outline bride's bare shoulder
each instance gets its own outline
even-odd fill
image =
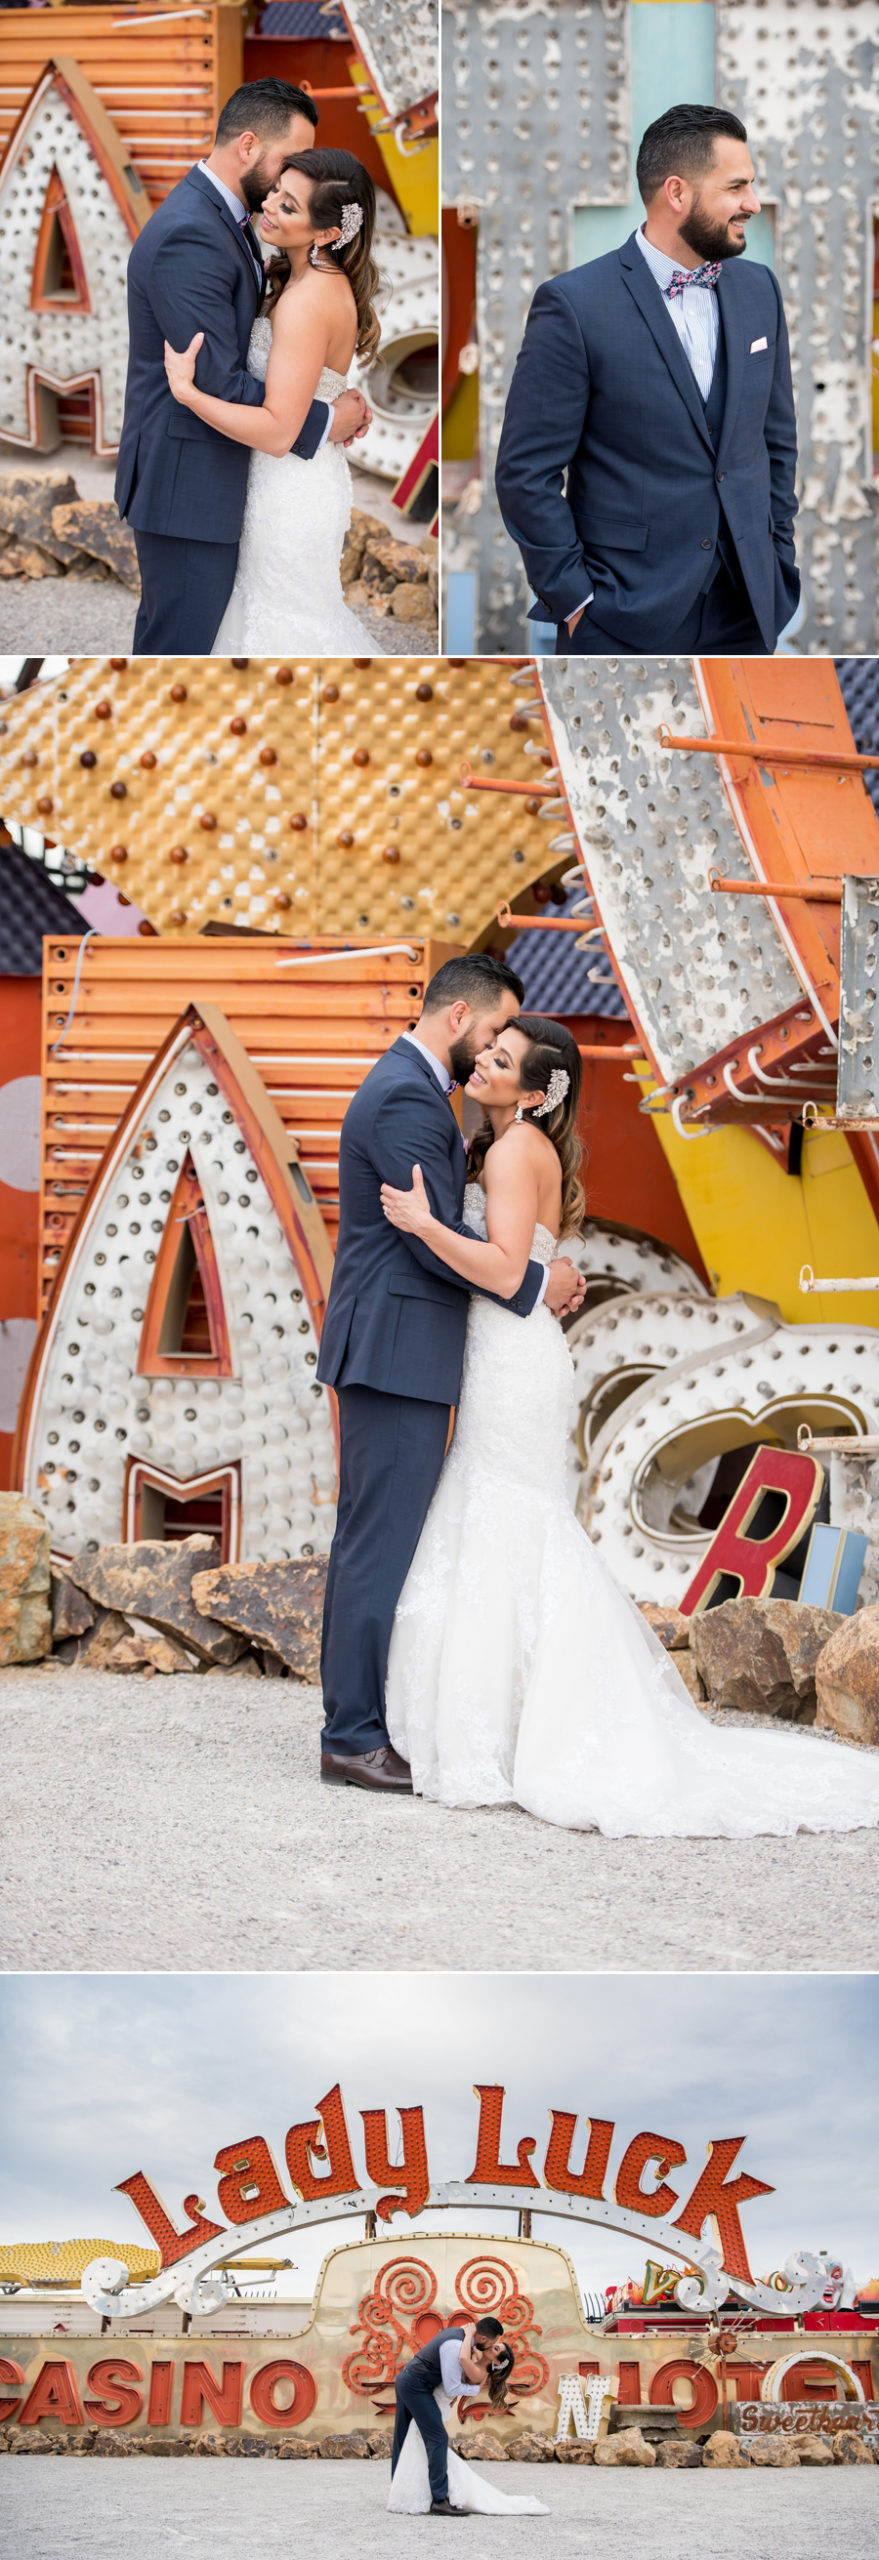
[[[538,1178],[543,1165],[546,1147],[555,1153],[545,1135],[524,1119],[520,1122],[512,1122],[506,1131],[494,1141],[485,1158],[483,1178],[487,1183],[491,1180],[493,1166],[495,1176],[502,1174],[505,1168],[515,1165],[523,1174],[527,1168]]]

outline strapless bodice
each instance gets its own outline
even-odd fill
[[[272,324],[270,315],[264,311],[258,315],[253,324],[248,349],[248,369],[258,380],[265,380],[272,338]],[[315,387],[314,397],[334,402],[347,387],[347,376],[324,366]]]
[[[466,1185],[464,1199],[464,1215],[467,1223],[483,1237],[487,1237],[486,1206],[485,1192],[479,1182],[470,1182]],[[547,1265],[553,1261],[557,1250],[557,1240],[546,1227],[539,1223],[535,1228],[529,1258]]]

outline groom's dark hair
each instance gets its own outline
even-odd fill
[[[474,1013],[496,1001],[502,990],[512,993],[521,1005],[524,998],[524,983],[506,961],[486,952],[477,952],[458,959],[453,959],[442,965],[429,982],[424,995],[423,1008],[425,1013],[443,1010],[458,1002],[464,1002]]]
[[[280,138],[285,134],[294,115],[302,115],[316,129],[318,122],[318,111],[311,96],[292,84],[274,77],[266,77],[244,84],[235,90],[225,102],[218,120],[215,141],[217,145],[229,142],[244,132],[252,131],[261,138]]]
[[[743,142],[747,140],[746,127],[732,112],[712,106],[681,104],[669,109],[646,128],[639,148],[636,165],[637,184],[643,201],[647,205],[670,176],[679,175],[692,181],[704,175],[712,164],[715,142],[722,135]]]
[[[493,2339],[503,2336],[502,2323],[492,2315],[487,2315],[477,2320],[474,2335],[488,2336]]]

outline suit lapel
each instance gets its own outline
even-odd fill
[[[724,265],[716,291],[721,298],[721,316],[726,356],[727,374],[725,407],[717,448],[718,466],[725,456],[736,425],[743,385],[745,354],[745,296],[740,292],[738,275]]]
[[[641,252],[632,239],[619,253],[624,279],[649,329],[696,428],[710,451],[714,450],[705,417],[704,407],[695,378],[668,311],[663,306],[663,298]]]
[[[244,227],[237,222],[222,198],[197,167],[188,173],[188,182],[194,185],[225,225],[245,262],[258,302],[262,300],[262,290],[258,284],[251,253],[245,238]]]

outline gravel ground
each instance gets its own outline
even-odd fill
[[[6,2519],[6,2550],[20,2560],[170,2560],[248,2560],[251,2553],[306,2552],[314,2560],[405,2560],[437,2550],[436,2520],[387,2516],[388,2469],[384,2462],[280,2465],[269,2463],[100,2462],[4,2457],[0,2461],[0,2515]],[[521,2550],[531,2560],[595,2552],[597,2560],[693,2560],[694,2551],[717,2560],[824,2560],[831,2549],[851,2560],[874,2560],[879,2550],[879,2484],[870,2470],[737,2474],[600,2472],[510,2464],[501,2469],[504,2492],[537,2495],[552,2508],[549,2517],[461,2518],[451,2548],[462,2546],[467,2560],[508,2560]]]
[[[0,653],[87,655],[130,654],[138,599],[134,593],[119,583],[68,578],[35,581],[17,577],[0,583]],[[435,656],[439,646],[435,628],[401,623],[390,617],[364,617],[368,624],[375,654],[405,657]]]
[[[875,1833],[746,1841],[614,1841],[541,1824],[514,1808],[466,1811],[321,1787],[318,1777],[319,1693],[289,1681],[186,1674],[151,1679],[38,1666],[0,1672],[0,1820],[6,1847],[0,1926],[6,1969],[121,1970],[436,1968],[522,1970],[870,1970],[877,1964]]]

